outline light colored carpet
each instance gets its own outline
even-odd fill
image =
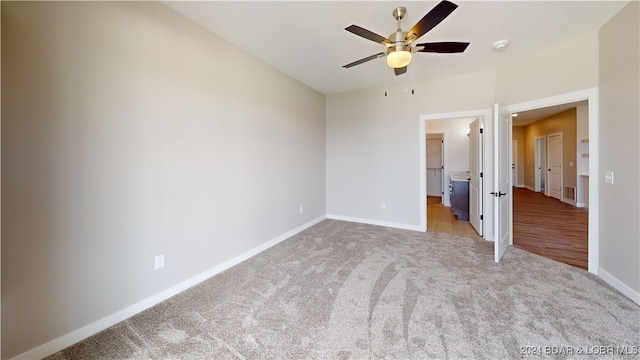
[[[602,352],[598,346],[610,346],[633,352],[640,344],[640,307],[594,276],[580,269],[540,257],[512,247],[499,264],[493,263],[493,244],[480,239],[432,232],[424,233],[330,220],[326,220],[252,258],[158,305],[54,355],[50,359],[340,359],[387,358],[400,359],[517,358],[542,351],[573,351]]]

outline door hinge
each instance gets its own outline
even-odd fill
[[[483,215],[480,215],[480,220],[483,220]]]
[[[480,128],[479,130],[480,134],[483,134],[483,128]]]
[[[483,178],[483,172],[480,173],[480,178]]]
[[[444,191],[442,191],[441,194],[444,195]]]
[[[444,140],[441,140],[442,145],[444,142]]]
[[[441,166],[442,171],[444,168],[444,166]]]

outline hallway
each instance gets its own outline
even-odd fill
[[[514,188],[513,225],[513,242],[515,247],[558,261],[587,270],[588,260],[588,209],[571,206],[558,200],[524,188]]]

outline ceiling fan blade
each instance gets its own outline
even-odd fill
[[[410,43],[428,32],[442,21],[455,10],[458,6],[446,0],[444,0],[437,5],[422,18],[406,35],[405,39]]]
[[[382,36],[363,28],[356,25],[352,25],[344,29],[354,34],[375,42],[385,44],[393,44],[390,40]]]
[[[407,66],[405,66],[401,68],[394,68],[394,71],[396,76],[406,73],[407,69]]]
[[[468,42],[435,42],[431,43],[416,44],[416,48],[423,47],[423,49],[416,51],[419,52],[442,53],[460,53],[465,51],[469,44]]]
[[[383,52],[373,55],[367,57],[348,64],[343,66],[343,68],[348,68],[364,63],[369,61],[386,55],[386,53],[384,52]]]

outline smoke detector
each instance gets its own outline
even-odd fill
[[[502,51],[503,50],[509,45],[509,41],[507,40],[501,40],[494,42],[492,46],[494,50],[498,51]]]

